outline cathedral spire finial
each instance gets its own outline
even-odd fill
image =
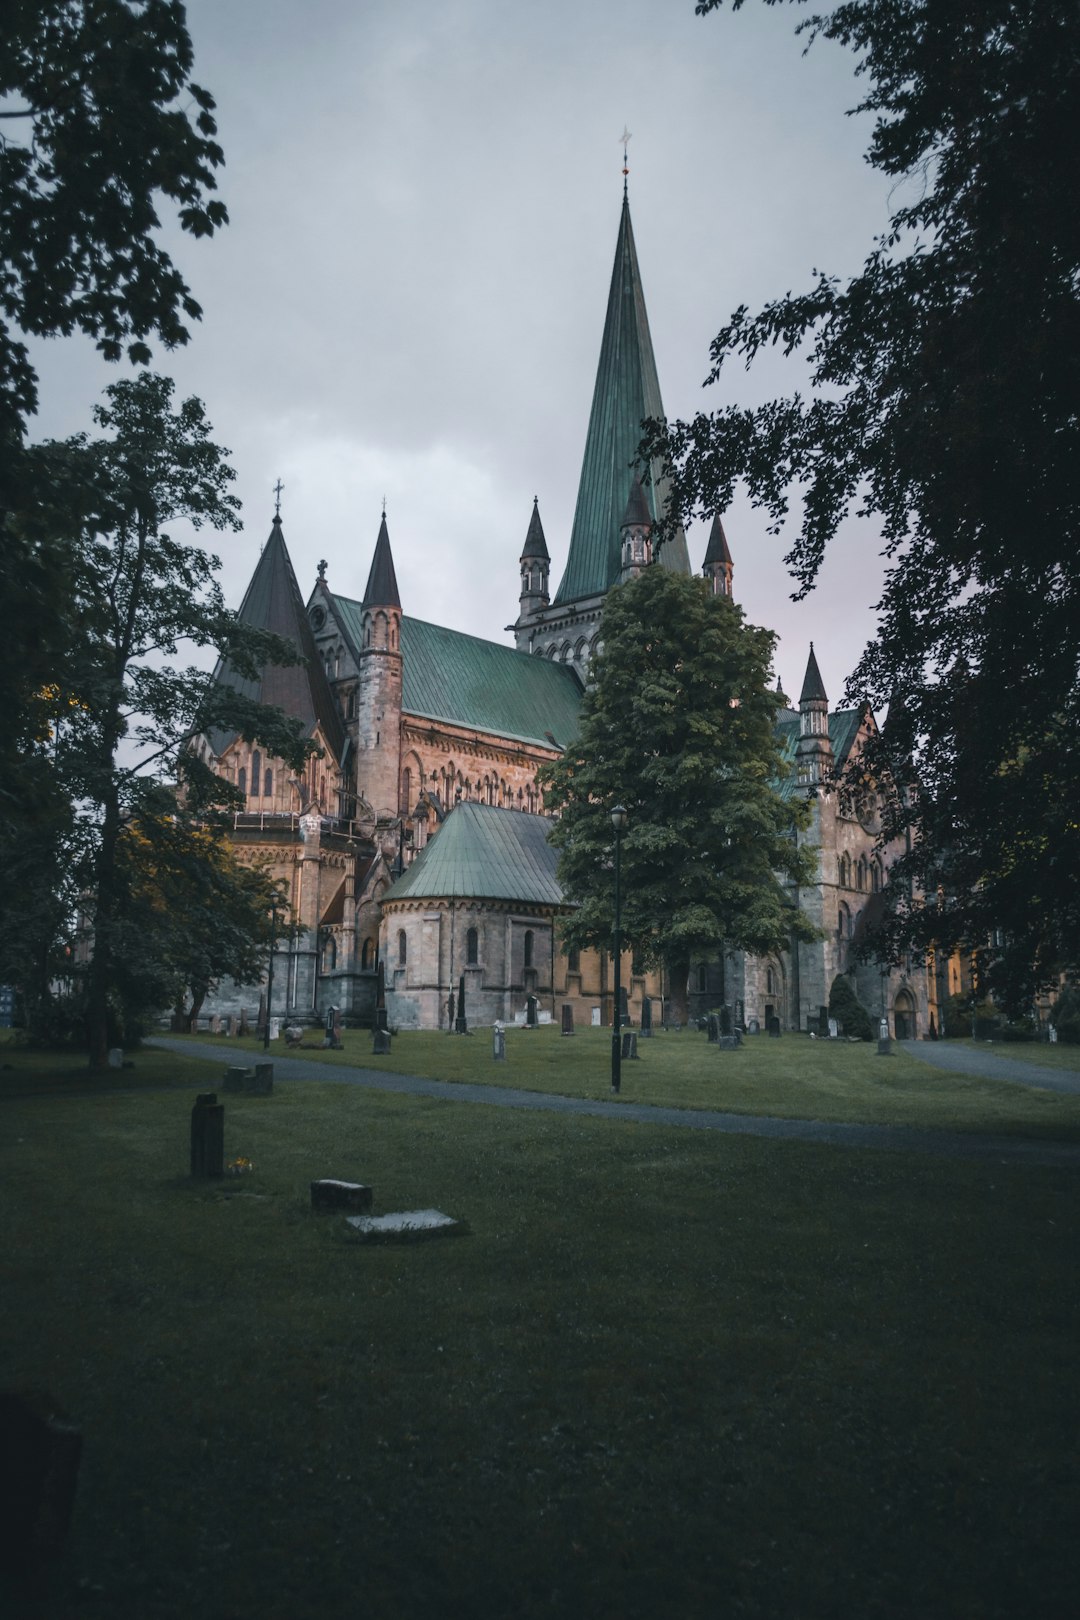
[[[628,178],[629,173],[627,147],[632,135],[624,123],[624,130],[622,134],[619,138],[620,142],[623,146],[623,167],[622,172],[624,180],[624,198],[627,196]]]
[[[275,521],[280,521],[280,499],[283,488],[283,484],[279,477],[274,487],[275,503]]]

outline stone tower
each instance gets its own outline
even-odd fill
[[[633,480],[621,526],[621,558],[620,583],[637,577],[653,561],[652,534],[653,520],[640,480],[635,476]]]
[[[359,795],[375,813],[379,821],[394,821],[398,812],[402,699],[401,604],[384,512],[362,604],[357,703],[357,787]]]
[[[714,516],[703,566],[703,575],[709,581],[711,593],[733,598],[733,562],[719,514]]]
[[[549,605],[549,576],[550,560],[538,507],[538,500],[534,497],[534,507],[520,558],[521,584],[518,619],[514,627],[516,644],[519,651],[531,652],[532,623],[537,614]]]
[[[828,701],[811,642],[807,666],[799,701],[800,732],[796,750],[797,778],[800,787],[819,788],[829,782],[833,764],[833,751],[829,733]]]

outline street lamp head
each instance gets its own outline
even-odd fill
[[[624,806],[619,804],[612,808],[610,816],[613,827],[616,833],[620,835],[625,832],[628,820],[628,815]]]

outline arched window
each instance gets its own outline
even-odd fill
[[[578,947],[572,945],[567,952],[568,966],[568,971],[574,973],[580,973],[580,951]]]
[[[851,864],[848,856],[845,852],[840,858],[839,865],[839,885],[845,888],[849,888],[851,880]]]
[[[408,815],[411,806],[412,778],[411,769],[407,766],[402,769],[401,788],[401,812]]]
[[[525,968],[531,968],[533,964],[534,934],[532,930],[526,930],[524,937],[524,964]]]
[[[478,961],[478,933],[476,928],[468,928],[466,939],[466,965],[476,965]]]
[[[841,903],[838,909],[837,936],[841,939],[851,938],[851,913],[846,904]]]
[[[247,771],[245,766],[240,766],[238,771],[237,784],[240,792],[246,797],[247,793]]]
[[[271,768],[267,767],[264,773],[264,780],[263,791],[264,797],[272,797],[273,791],[273,772]]]
[[[336,940],[332,934],[325,938],[323,951],[322,968],[323,973],[333,972],[337,965],[337,945]]]
[[[407,940],[405,930],[399,930],[398,935],[398,962],[400,966],[405,966],[407,959]]]
[[[865,857],[861,857],[858,863],[857,872],[857,887],[860,892],[865,892],[868,886],[868,869]]]
[[[775,995],[775,974],[773,968],[769,967],[766,974],[766,993],[770,996]]]
[[[879,892],[882,886],[882,870],[879,862],[875,860],[872,865],[871,870],[871,879],[873,892]]]
[[[361,957],[361,969],[369,970],[374,967],[375,948],[373,940],[369,937],[363,941]]]
[[[253,796],[259,796],[262,763],[260,750],[254,750],[251,759],[251,786]]]

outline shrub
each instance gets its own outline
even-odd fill
[[[868,1042],[874,1037],[873,1024],[869,1014],[859,1001],[853,986],[848,978],[839,974],[834,980],[830,992],[828,1011],[830,1016],[837,1020],[843,1033]]]
[[[1069,985],[1063,989],[1055,1003],[1051,1016],[1051,1021],[1055,1027],[1059,1041],[1070,1044],[1080,1044],[1080,987]]]

